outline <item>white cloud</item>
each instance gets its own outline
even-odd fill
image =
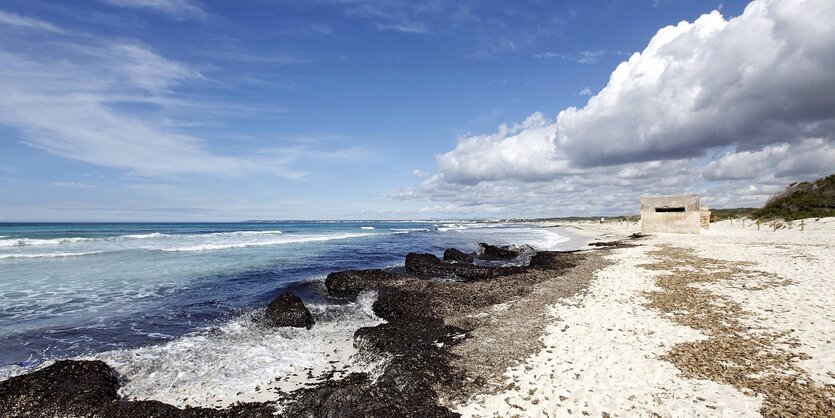
[[[414,171],[413,169],[412,176],[414,178],[420,178],[424,177],[428,175],[429,174],[419,169],[415,169]]]
[[[398,192],[393,197],[455,202],[460,205],[489,204],[522,214],[565,209],[611,211],[635,201],[640,194],[693,192],[713,196],[717,203],[760,204],[766,190],[792,180],[828,174],[835,168],[835,59],[835,3],[824,0],[793,1],[760,0],[750,3],[741,16],[726,21],[716,10],[691,22],[661,28],[642,52],[634,54],[614,70],[607,85],[582,108],[569,107],[552,119],[535,112],[522,124],[500,126],[496,134],[459,138],[456,148],[437,157],[438,172],[416,189]],[[751,187],[758,193],[736,193]]]
[[[428,32],[428,28],[424,24],[416,22],[408,22],[410,23],[392,24],[378,24],[377,26],[378,30],[383,31],[391,31],[407,33],[419,34],[423,34]]]
[[[727,21],[717,12],[704,15],[692,23],[685,22],[661,29],[642,53],[636,53],[613,72],[607,86],[582,109],[568,108],[557,117],[558,144],[561,150],[578,166],[606,165],[670,157],[691,157],[703,154],[706,149],[719,146],[738,145],[744,148],[755,148],[777,142],[792,142],[822,134],[831,135],[835,129],[835,73],[830,70],[835,61],[835,26],[829,23],[835,18],[835,4],[828,1],[809,0],[792,2],[762,1],[752,2],[741,16]]]
[[[51,185],[58,187],[70,188],[74,188],[89,189],[96,188],[96,186],[84,183],[74,182],[55,182]]]
[[[585,88],[583,88],[578,94],[582,96],[589,96],[593,95],[593,93],[591,89],[587,87]]]
[[[202,18],[206,17],[206,13],[196,2],[189,0],[99,0],[112,5],[119,7],[143,9],[148,9],[173,16],[178,17],[193,17]]]
[[[0,86],[5,93],[0,99],[0,122],[18,129],[23,133],[25,143],[53,154],[98,165],[130,170],[145,175],[222,172],[238,173],[254,167],[252,163],[238,158],[213,155],[203,149],[198,138],[164,128],[164,124],[118,110],[118,105],[137,95],[140,101],[148,100],[144,96],[163,97],[167,91],[182,82],[200,76],[185,65],[163,58],[145,45],[117,43],[104,45],[84,45],[80,52],[84,59],[55,61],[45,57],[28,57],[0,49],[0,58],[5,64],[0,70]]]
[[[531,56],[534,58],[559,59],[576,62],[582,64],[595,64],[604,56],[608,54],[616,54],[621,55],[621,53],[616,51],[594,50],[585,50],[577,53],[568,53],[546,52],[538,53]]]
[[[14,26],[18,28],[25,28],[33,30],[57,33],[61,33],[65,32],[49,22],[34,18],[21,16],[13,13],[0,10],[0,25],[5,25]]]
[[[212,152],[209,142],[189,132],[191,121],[178,118],[184,114],[196,117],[199,123],[214,116],[223,115],[225,104],[179,95],[179,89],[185,84],[206,82],[205,77],[189,65],[163,56],[147,45],[129,40],[112,41],[81,35],[63,37],[58,42],[20,37],[20,42],[0,43],[0,114],[0,123],[18,131],[22,142],[32,147],[62,157],[126,171],[139,176],[207,175],[240,175],[255,172],[293,179],[303,178],[306,173],[294,167],[297,162],[330,157],[328,153],[318,153],[310,147],[292,147],[277,145],[269,149],[256,149],[237,154]],[[342,148],[334,151],[341,158],[355,158],[361,151]],[[255,107],[230,104],[249,113],[263,112]],[[36,41],[20,51],[15,47]]]
[[[454,150],[437,157],[439,171],[444,174],[446,180],[458,183],[476,183],[482,181],[510,178],[526,180],[542,180],[556,175],[571,172],[568,162],[556,154],[554,124],[540,113],[535,113],[527,118],[523,123],[510,126],[502,124],[496,134],[459,139],[458,144]]]
[[[710,180],[747,179],[755,179],[760,178],[767,173],[779,178],[790,178],[794,176],[800,176],[804,177],[825,174],[827,169],[835,171],[835,143],[818,138],[804,140],[796,144],[787,143],[771,145],[757,151],[745,151],[728,153],[708,164],[704,171],[704,177]]]

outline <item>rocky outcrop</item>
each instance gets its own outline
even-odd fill
[[[303,327],[309,329],[313,326],[314,322],[312,315],[299,297],[290,292],[284,292],[273,300],[268,306],[265,313],[265,319],[270,326],[279,327]]]
[[[328,275],[325,281],[325,284],[329,294],[336,297],[356,297],[358,293],[363,290],[376,288],[383,283],[401,278],[401,276],[384,270],[375,269],[369,270],[351,270],[335,272]]]
[[[409,253],[406,258],[405,264],[406,270],[412,273],[442,277],[453,276],[467,281],[476,280],[483,280],[524,271],[523,267],[499,267],[477,266],[466,264],[443,262],[434,255],[428,254]]]
[[[465,264],[473,264],[473,257],[457,249],[453,248],[445,249],[443,256],[443,260],[447,262],[453,262]]]
[[[519,252],[505,247],[499,247],[485,243],[479,243],[480,251],[480,258],[486,260],[510,260],[516,258],[519,254]]]
[[[576,251],[540,251],[532,257],[529,264],[529,268],[540,270],[567,270],[576,266],[578,261],[581,257]]]
[[[102,361],[87,361],[63,360],[37,371],[0,382],[0,417],[99,417],[118,418],[141,417],[191,418],[202,417],[210,418],[243,417],[273,417],[276,408],[271,404],[239,404],[229,409],[219,410],[200,408],[180,409],[171,405],[156,401],[121,401],[117,393],[120,386],[115,371]]]
[[[111,368],[101,361],[59,361],[45,368],[29,374],[13,377],[0,383],[0,416],[9,417],[74,416],[86,416],[95,411],[104,411],[112,401],[118,399],[117,392],[119,385],[117,377]]]

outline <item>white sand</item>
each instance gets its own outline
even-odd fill
[[[663,243],[694,249],[699,256],[731,261],[747,261],[757,263],[753,268],[790,280],[790,284],[756,290],[751,286],[764,279],[754,276],[744,289],[740,283],[713,282],[708,286],[710,290],[731,298],[752,314],[748,320],[755,328],[790,331],[801,345],[793,349],[813,357],[799,363],[817,383],[833,382],[835,374],[835,248],[835,217],[816,222],[808,221],[802,233],[795,224],[790,230],[773,230],[764,224],[758,232],[755,224],[722,222],[701,235],[658,234],[642,241],[643,246],[614,250],[611,256],[615,264],[598,272],[587,293],[551,307],[553,321],[542,338],[546,349],[505,372],[506,388],[502,393],[478,395],[457,409],[465,416],[600,416],[604,413],[617,416],[757,416],[763,398],[745,395],[729,385],[683,377],[674,365],[659,358],[675,344],[706,338],[701,332],[678,324],[658,312],[642,306],[647,301],[641,294],[655,288],[654,277],[661,272],[644,270],[638,265],[652,261],[647,253]],[[637,225],[584,225],[585,230],[599,234],[603,240],[637,231]]]

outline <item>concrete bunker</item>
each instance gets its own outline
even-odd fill
[[[684,195],[680,196],[645,196],[641,198],[641,233],[683,233],[696,234],[700,233],[702,218],[699,196],[693,195]]]

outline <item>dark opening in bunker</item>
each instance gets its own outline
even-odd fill
[[[656,207],[655,210],[656,213],[671,212],[685,212],[685,207]]]

